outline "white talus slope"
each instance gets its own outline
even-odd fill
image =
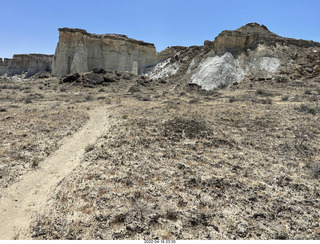
[[[204,89],[208,90],[216,88],[220,86],[228,86],[235,82],[240,82],[246,75],[250,73],[254,74],[259,72],[268,73],[273,73],[277,71],[280,65],[280,59],[273,57],[255,57],[249,58],[241,56],[236,58],[230,53],[228,52],[221,56],[208,57],[202,60],[197,68],[192,72],[193,74],[191,77],[191,82],[200,85]]]
[[[209,57],[201,61],[198,67],[195,71],[191,78],[192,82],[197,84],[208,90],[215,88],[223,84],[228,85],[234,82],[238,82],[238,81],[242,80],[245,75],[245,71],[239,66],[238,60],[233,57],[231,53],[226,53],[222,56]]]

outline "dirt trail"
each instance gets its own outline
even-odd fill
[[[101,135],[110,125],[111,120],[106,107],[98,107],[90,112],[90,118],[86,125],[79,131],[72,136],[64,139],[60,148],[52,155],[40,164],[40,168],[23,176],[20,180],[12,185],[0,195],[0,240],[12,239],[19,234],[19,238],[30,239],[31,237],[27,235],[25,230],[29,227],[33,215],[41,210],[45,205],[52,193],[52,189],[81,162],[81,156],[84,154],[85,148],[88,144],[93,143],[97,137]]]

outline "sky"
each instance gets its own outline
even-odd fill
[[[253,21],[267,26],[269,30],[281,36],[316,41],[320,42],[320,0],[177,0],[87,0],[0,0],[1,5],[0,38],[0,58],[11,58],[13,54],[37,53],[54,54],[59,37],[58,28],[68,27],[85,29],[88,33],[104,34],[109,33],[124,34],[132,38],[155,44],[157,51],[161,51],[169,46],[182,46],[203,45],[204,40],[213,40],[222,30],[233,30]]]

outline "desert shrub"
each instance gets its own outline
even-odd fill
[[[203,119],[198,117],[197,118],[193,117],[192,118],[188,117],[183,117],[179,116],[181,117],[176,117],[168,121],[163,124],[163,132],[164,136],[174,140],[181,139],[185,137],[190,139],[202,137],[206,137],[208,134],[212,132],[212,130],[211,129]]]
[[[239,101],[239,99],[233,96],[232,95],[229,99],[230,104],[231,103]]]
[[[141,91],[139,87],[136,85],[134,85],[130,87],[128,91],[129,92],[132,94],[138,92],[140,92]]]
[[[310,90],[305,90],[304,94],[309,95],[313,94],[312,93],[312,91]]]
[[[285,95],[281,97],[282,102],[283,101],[287,101],[289,99],[289,95]]]
[[[315,102],[319,101],[319,96],[315,95],[311,96],[310,96],[308,100],[310,102]]]
[[[281,83],[288,83],[290,81],[289,78],[288,78],[284,76],[278,76],[276,77],[275,78],[276,82]]]
[[[229,86],[225,83],[220,83],[217,88],[220,89],[224,89],[228,87]]]
[[[261,102],[263,104],[272,104],[272,99],[268,98],[264,99],[262,99]]]
[[[315,149],[312,145],[312,141],[316,132],[313,127],[308,125],[309,124],[301,124],[294,128],[293,129],[294,138],[293,142],[294,146],[298,153],[305,155],[313,155],[315,151]]]
[[[274,94],[268,91],[260,89],[259,88],[256,92],[257,95],[266,96],[273,96]]]
[[[198,90],[198,94],[200,94],[206,96],[217,96],[220,94],[214,89],[210,90],[206,90],[201,88]]]
[[[306,103],[302,104],[298,107],[296,107],[296,111],[297,110],[302,113],[307,113],[307,114],[309,113],[314,115],[320,112],[320,109],[318,105],[312,104],[304,104]]]
[[[36,157],[32,159],[31,166],[33,168],[37,168],[38,167],[41,160],[37,157]]]
[[[312,174],[314,178],[319,179],[320,177],[320,164],[319,163],[317,164],[316,165],[312,167]]]
[[[90,95],[86,95],[88,96],[85,96],[85,100],[88,101],[92,101],[93,99],[94,98]]]
[[[255,104],[253,103],[268,104],[272,104],[272,99],[268,98],[264,99],[260,99],[256,97],[253,97],[251,100],[252,103]]]
[[[28,104],[32,103],[32,100],[30,96],[29,96],[24,99],[24,103]]]
[[[293,102],[301,102],[301,100],[300,96],[296,94],[293,98]]]
[[[43,94],[39,93],[33,93],[35,94],[31,94],[30,97],[41,99],[44,98]]]
[[[89,152],[94,150],[94,145],[92,144],[88,144],[85,148],[85,152]]]
[[[20,86],[18,85],[14,85],[12,86],[5,84],[1,85],[0,84],[0,89],[16,89],[14,90],[19,89],[20,89]]]
[[[143,95],[137,94],[139,95],[135,95],[135,99],[136,98],[141,101],[151,101],[151,99],[150,95]]]
[[[170,220],[175,221],[178,219],[178,212],[173,210],[167,210],[166,214],[166,218]]]
[[[198,98],[194,98],[190,100],[189,99],[189,104],[194,104],[200,101],[199,100]]]
[[[60,92],[66,92],[67,89],[65,87],[61,87],[60,90]]]

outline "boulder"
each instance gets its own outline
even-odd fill
[[[95,85],[97,84],[98,85],[103,83],[104,81],[104,77],[100,74],[98,74],[93,72],[89,72],[91,73],[87,73],[83,74],[82,79],[84,80],[82,80],[83,82]]]
[[[117,74],[113,73],[108,73],[104,75],[103,78],[105,82],[110,83],[115,82],[119,80],[119,76]]]
[[[64,77],[61,78],[61,82],[65,83],[69,83],[77,81],[80,77],[81,77],[79,73],[75,73],[75,74],[68,75]]]

